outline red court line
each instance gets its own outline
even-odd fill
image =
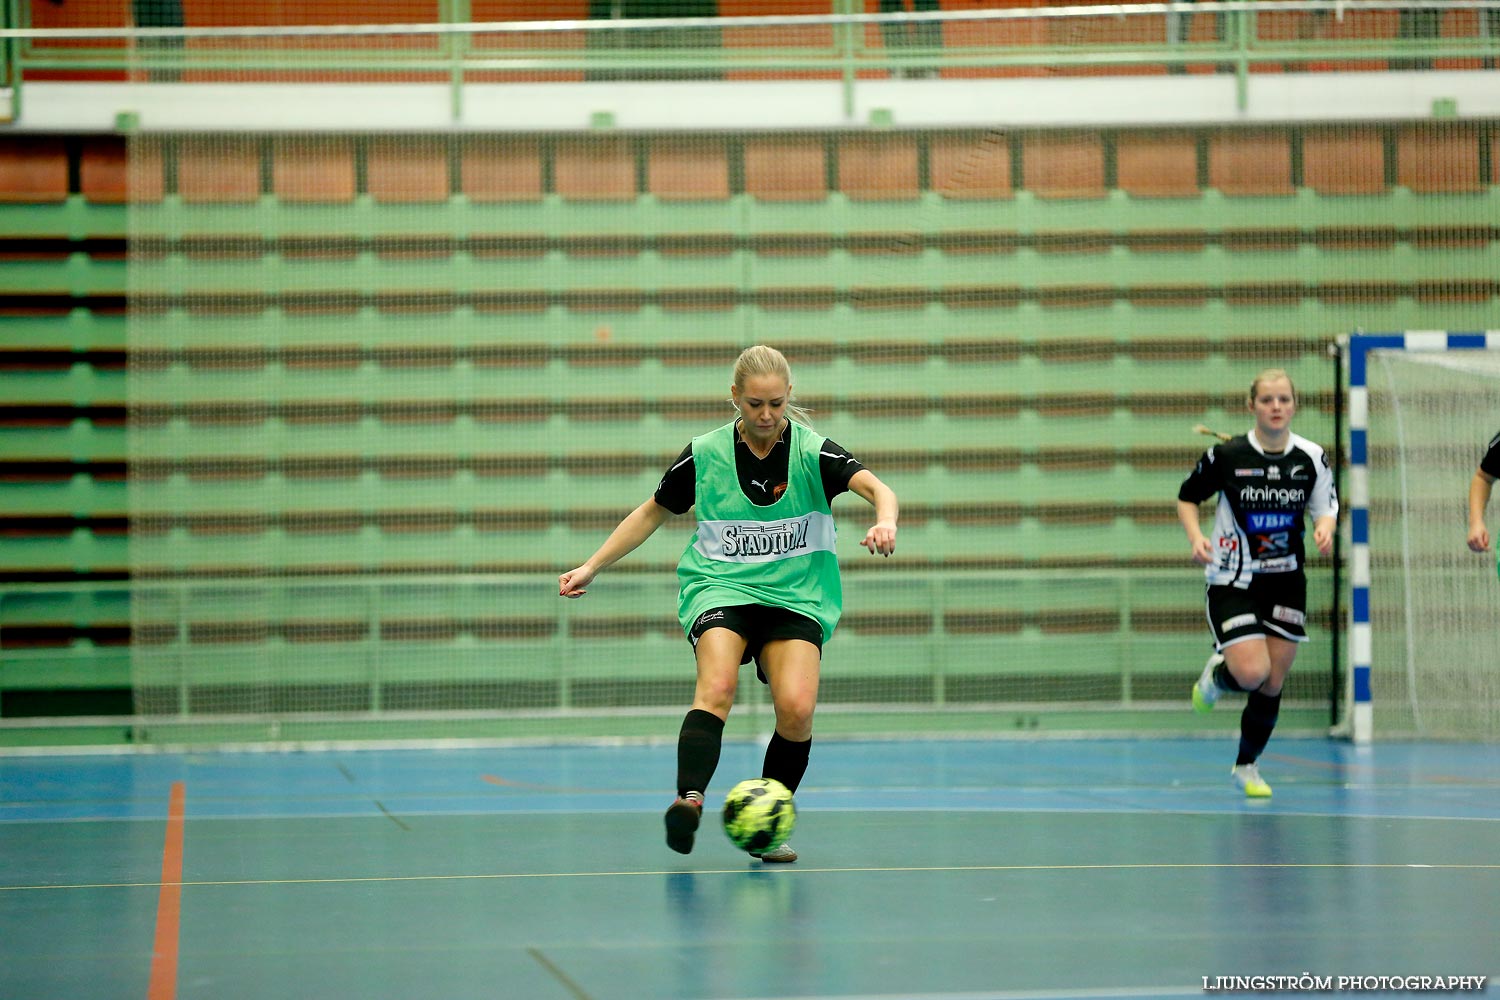
[[[487,783],[502,787],[550,792],[567,793],[603,793],[611,791],[610,789],[590,788],[580,788],[539,784],[512,780],[486,773],[480,775],[481,780]]]
[[[1265,754],[1265,758],[1302,766],[1355,773],[1370,779],[1376,779],[1385,774],[1400,775],[1404,773],[1395,768],[1352,762],[1324,761],[1293,755],[1270,752]],[[1493,779],[1441,774],[1420,774],[1411,776],[1412,781],[1391,783],[1396,787],[1409,786],[1417,781],[1435,784],[1450,784],[1486,787],[1500,784]]]
[[[183,860],[185,786],[181,781],[171,785],[151,969],[147,1000],[174,1000],[177,979]]]

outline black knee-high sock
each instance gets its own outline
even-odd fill
[[[682,719],[682,730],[676,736],[676,793],[681,796],[691,792],[703,793],[718,767],[718,752],[724,743],[724,720],[699,708],[693,708]]]
[[[1246,691],[1229,670],[1226,662],[1221,662],[1214,667],[1213,677],[1215,683],[1222,691],[1239,692]]]
[[[1249,692],[1247,703],[1241,717],[1241,736],[1236,766],[1255,762],[1267,744],[1277,720],[1281,695],[1268,696],[1258,691]]]
[[[779,732],[773,732],[765,754],[762,777],[777,780],[795,794],[807,768],[810,754],[811,740],[796,742],[790,741],[781,736]]]
[[[721,751],[724,721],[704,710],[692,709],[686,714],[679,735],[677,784],[679,797],[690,791],[701,793],[705,791],[717,767]]]

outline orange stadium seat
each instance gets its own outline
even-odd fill
[[[272,178],[273,193],[283,202],[316,202],[333,203],[350,202],[354,199],[356,182],[353,145],[350,139],[334,137],[286,137],[276,141],[273,149]]]
[[[338,26],[352,23],[397,25],[431,23],[440,19],[437,0],[382,0],[355,8],[339,3],[300,3],[227,4],[213,0],[183,0],[184,23],[192,27],[269,26]],[[444,79],[443,74],[315,68],[317,63],[308,63],[308,68],[255,70],[187,70],[182,77],[186,82],[236,80],[350,83],[438,82]],[[292,51],[321,50],[362,50],[376,53],[393,48],[435,50],[441,42],[435,35],[397,35],[306,37],[285,37],[265,46]],[[188,50],[222,48],[222,42],[214,39],[188,39]]]
[[[83,138],[80,149],[80,189],[86,200],[96,204],[119,204],[128,201],[130,191],[129,168],[126,143],[122,138],[113,136],[91,136]]]
[[[439,18],[438,0],[381,0],[356,6],[337,3],[289,4],[279,3],[227,5],[217,0],[183,0],[184,19],[188,24],[210,26],[257,25],[340,25],[352,23],[351,16],[355,15],[353,23],[382,24],[416,24],[436,22]],[[130,7],[115,0],[115,6]]]
[[[159,137],[137,136],[127,148],[127,183],[130,198],[136,202],[147,203],[160,202],[165,195],[165,167],[163,146]]]
[[[547,20],[566,20],[583,21],[591,18],[589,0],[549,0],[540,6],[533,0],[470,0],[468,20],[478,23]],[[501,55],[507,50],[521,49],[555,51],[562,53],[582,53],[587,47],[586,32],[517,33],[475,35],[471,43],[475,51],[491,55]],[[466,75],[471,82],[580,81],[586,78],[582,70],[540,70],[528,67],[524,70],[478,71]]]
[[[1190,12],[1181,16],[1188,18],[1186,40],[1190,43],[1211,43],[1217,41],[1216,33],[1218,29],[1217,20],[1213,14],[1198,14]],[[1189,63],[1185,67],[1186,72],[1192,74],[1214,74],[1218,68],[1214,63]],[[1165,23],[1162,29],[1165,33]]]
[[[905,135],[882,134],[845,137],[839,141],[838,162],[839,189],[852,200],[867,201],[915,200],[919,197],[918,150],[915,138]]]
[[[1299,11],[1260,10],[1255,13],[1255,37],[1262,42],[1299,42],[1313,38],[1315,34],[1321,32],[1321,24],[1329,15],[1323,11],[1316,14]],[[1290,69],[1299,69],[1301,64],[1291,63],[1287,65],[1264,63],[1251,66],[1251,72],[1275,73]]]
[[[498,202],[539,201],[543,195],[543,165],[539,139],[508,138],[504,141],[474,140],[465,143],[460,154],[460,189],[471,202]]]
[[[722,43],[725,48],[788,49],[806,48],[832,52],[834,43],[833,29],[829,24],[791,27],[782,26],[741,28],[723,31]],[[827,0],[720,0],[718,10],[721,17],[825,15],[831,12]],[[795,69],[774,68],[765,70],[737,70],[724,73],[726,79],[837,79],[841,75],[837,69]]]
[[[376,203],[445,203],[450,194],[448,149],[445,140],[435,137],[391,137],[372,140],[367,149],[366,162],[367,190]]]
[[[1291,142],[1288,132],[1277,129],[1236,129],[1216,132],[1210,136],[1208,147],[1209,169],[1209,186],[1228,196],[1280,196],[1293,194]]]
[[[184,203],[253,203],[259,199],[261,192],[261,148],[259,140],[248,137],[184,138],[177,152],[177,189]]]
[[[1338,40],[1367,40],[1394,39],[1398,37],[1399,15],[1397,11],[1345,11],[1342,17],[1327,17],[1317,21],[1316,28],[1319,37]],[[1388,68],[1384,60],[1372,59],[1331,62],[1309,62],[1306,67],[1311,71],[1382,71]]]
[[[1006,48],[1046,44],[1049,39],[1047,24],[1040,19],[1023,18],[1012,20],[980,21],[953,21],[942,25],[943,45],[950,48],[989,47]],[[1049,75],[1045,68],[1036,66],[1019,67],[948,67],[941,70],[941,75],[945,78],[1000,77],[1033,77]],[[967,11],[996,8],[1030,8],[1042,6],[1041,0],[941,0],[940,6],[943,11]]]
[[[121,0],[70,0],[70,2],[32,2],[25,5],[30,15],[30,27],[42,29],[71,28],[125,28],[131,24],[131,6]],[[65,80],[73,81],[94,80],[118,81],[127,78],[123,69],[92,70],[40,69],[28,67],[25,71],[26,81]],[[125,47],[124,38],[71,39],[67,44],[69,48],[121,50]]]
[[[0,141],[0,202],[42,203],[66,201],[69,193],[68,160],[64,140],[52,137],[8,137]]]
[[[815,201],[825,199],[828,193],[826,170],[826,148],[822,137],[780,136],[766,136],[746,139],[744,153],[745,190],[749,194],[764,201]]]
[[[1097,47],[1157,44],[1168,35],[1166,15],[1155,14],[1123,18],[1116,16],[1084,17],[1051,20],[1048,24],[1050,41],[1056,45]],[[1099,76],[1162,75],[1167,73],[1167,67],[1161,64],[1127,65],[1063,66],[1050,72],[1055,75],[1076,76]],[[1212,40],[1213,17],[1205,15],[1194,19],[1191,31],[1192,40]],[[1106,3],[1110,0],[1087,0],[1080,6]]]
[[[1437,125],[1413,125],[1397,130],[1397,183],[1417,193],[1471,193],[1481,191],[1484,186],[1480,176],[1480,153],[1478,133],[1473,126]]]
[[[1198,138],[1193,132],[1175,130],[1160,132],[1134,132],[1119,135],[1116,146],[1117,186],[1132,197],[1174,198],[1198,196],[1201,192],[1198,185]]]
[[[578,139],[562,139],[556,144],[553,171],[554,190],[567,201],[632,201],[637,195],[636,157],[632,141],[622,136],[590,137]]]
[[[1321,195],[1353,195],[1380,194],[1386,192],[1385,145],[1382,134],[1375,128],[1345,127],[1339,128],[1309,129],[1303,136],[1303,184]]]
[[[1102,138],[1097,131],[1024,135],[1022,142],[1022,167],[1024,187],[1041,199],[1089,199],[1105,197],[1104,172],[1104,146]]]
[[[1005,132],[993,130],[984,133],[950,134],[934,135],[929,142],[929,182],[932,189],[946,199],[1007,199],[1013,196],[1010,138]]]
[[[728,146],[724,138],[680,138],[658,137],[651,140],[648,147],[647,188],[649,193],[664,201],[710,201],[727,199],[730,195]]]
[[[1447,38],[1474,39],[1480,35],[1480,20],[1484,15],[1478,10],[1449,10],[1443,12],[1440,30],[1440,37]],[[1434,68],[1439,70],[1452,69],[1481,69],[1485,63],[1482,59],[1472,59],[1456,58],[1434,60]]]

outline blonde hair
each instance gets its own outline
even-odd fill
[[[787,416],[808,427],[812,426],[807,410],[793,403],[791,390],[792,384],[790,365],[784,355],[775,348],[765,345],[757,345],[745,349],[736,360],[733,370],[733,385],[743,395],[746,383],[750,378],[760,376],[776,376],[785,381],[788,387]]]
[[[1258,392],[1259,386],[1264,382],[1284,379],[1288,382],[1292,392],[1293,403],[1297,402],[1297,393],[1295,384],[1288,373],[1284,369],[1276,368],[1269,368],[1263,370],[1255,377],[1250,386],[1248,398],[1249,402],[1253,404]]]

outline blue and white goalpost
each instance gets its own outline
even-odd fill
[[[1468,486],[1489,439],[1500,427],[1500,331],[1469,333],[1410,331],[1402,333],[1350,336],[1347,340],[1349,443],[1348,513],[1352,540],[1351,563],[1352,598],[1349,621],[1348,734],[1356,744],[1372,740],[1379,705],[1382,731],[1397,735],[1494,739],[1500,710],[1500,691],[1482,668],[1492,661],[1500,594],[1495,593],[1495,560],[1467,551],[1466,501]],[[1500,505],[1490,504],[1490,524],[1500,528]]]

